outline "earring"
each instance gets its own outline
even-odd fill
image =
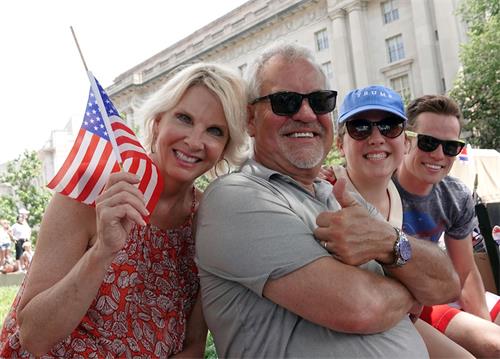
[[[224,164],[220,167],[226,167],[227,171],[225,174],[229,174],[231,171],[231,167],[229,162],[227,159],[223,158],[224,159],[219,160],[216,165],[215,164],[214,170],[216,177],[219,177],[219,175],[217,171],[217,169],[221,163],[223,160],[224,162]]]
[[[154,154],[155,152],[155,148],[156,136],[154,136],[151,142],[151,154]]]

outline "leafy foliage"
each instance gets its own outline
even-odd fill
[[[17,212],[17,207],[13,197],[2,195],[4,196],[0,196],[0,217],[1,219],[5,219],[11,224],[16,222]]]
[[[468,26],[470,35],[482,34],[488,26],[487,23],[490,19],[496,16],[500,13],[500,0],[464,0],[459,7],[459,13]]]
[[[212,180],[210,179],[208,175],[207,176],[206,174],[199,177],[195,180],[195,185],[199,190],[204,191],[208,186]]]
[[[206,343],[204,359],[217,359],[218,357],[216,352],[215,345],[213,341],[213,338],[210,332],[208,332],[207,340]]]
[[[458,11],[469,27],[468,35],[470,39],[462,48],[460,56],[463,64],[463,68],[457,79],[454,87],[450,94],[459,104],[467,121],[465,128],[472,131],[469,140],[472,144],[486,148],[500,149],[500,18],[500,0],[465,0]]]
[[[32,236],[36,239],[37,230],[46,207],[51,197],[51,193],[46,189],[38,185],[36,181],[41,174],[42,165],[35,151],[25,151],[23,155],[7,164],[7,172],[0,177],[1,182],[10,184],[14,191],[14,196],[0,196],[0,214],[11,221],[11,223],[15,221],[19,209],[24,208],[29,211],[28,223],[33,229]]]
[[[333,146],[326,158],[324,162],[324,165],[329,165],[327,166],[336,165],[341,165],[344,163],[344,159],[340,154],[336,147],[337,146]]]

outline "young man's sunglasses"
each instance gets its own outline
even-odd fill
[[[408,137],[417,137],[417,145],[419,149],[425,152],[431,152],[437,149],[439,145],[442,145],[443,153],[448,156],[451,157],[457,156],[461,151],[465,145],[465,142],[461,140],[441,140],[434,137],[428,135],[420,134],[410,131],[405,131]]]
[[[402,118],[395,116],[391,116],[376,122],[374,122],[364,119],[356,119],[350,120],[346,122],[346,127],[347,131],[351,138],[361,141],[369,137],[372,133],[373,127],[377,127],[380,133],[384,136],[390,138],[395,138],[399,136],[403,132],[404,128],[404,121]]]
[[[319,115],[328,113],[334,110],[336,103],[337,92],[332,90],[324,90],[308,93],[310,94],[303,94],[295,92],[278,92],[254,99],[250,104],[254,104],[260,101],[269,99],[271,103],[271,107],[274,114],[282,116],[291,116],[299,112],[304,98],[307,98],[310,106],[314,113]]]

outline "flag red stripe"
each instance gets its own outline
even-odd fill
[[[140,162],[138,158],[134,157],[132,157],[132,163],[129,168],[128,170],[131,174],[132,173],[136,174],[139,167],[139,162]]]
[[[141,151],[144,151],[141,144],[136,140],[126,136],[120,136],[116,138],[116,141],[119,146],[125,144],[132,144],[139,148],[140,148]]]
[[[146,163],[145,167],[145,171],[142,178],[140,183],[138,187],[141,191],[141,192],[145,193],[152,176],[152,166]]]
[[[135,137],[135,133],[120,119],[121,120],[114,120],[111,125],[113,131],[120,130],[126,131],[127,132],[133,137]]]
[[[157,182],[154,188],[154,190],[151,196],[151,198],[147,204],[146,207],[150,213],[152,213],[160,196],[162,191],[163,191],[164,183],[163,178],[159,172],[157,166],[153,163],[151,163],[155,170],[157,174]]]
[[[78,183],[80,178],[85,172],[90,163],[94,153],[100,140],[101,137],[93,135],[90,142],[85,154],[80,164],[67,185],[60,193],[64,195],[70,194]]]
[[[107,162],[109,158],[112,153],[112,145],[108,142],[105,147],[100,159],[87,183],[76,199],[78,201],[83,202],[89,195],[101,176],[106,166]]]
[[[123,160],[130,158],[134,158],[138,157],[138,158],[147,160],[152,163],[151,159],[149,157],[146,153],[136,152],[138,151],[127,150],[129,151],[120,152],[121,156]]]
[[[107,178],[103,178],[103,182],[99,181],[96,183],[96,187],[93,188],[91,193],[89,195],[83,202],[92,206],[95,206],[95,201],[98,195],[101,193],[105,186],[108,180],[111,173],[118,172],[121,170],[117,161],[115,161],[113,166],[110,172],[106,174],[105,172],[104,176]]]
[[[54,178],[47,185],[48,188],[54,189],[57,185],[64,177],[67,171],[70,167],[76,156],[79,150],[79,148],[84,137],[86,132],[84,129],[80,129],[74,144],[68,156],[60,169]]]

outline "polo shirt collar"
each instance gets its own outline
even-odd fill
[[[244,173],[254,175],[263,179],[270,181],[272,176],[276,176],[285,181],[292,184],[306,192],[309,193],[306,189],[295,180],[291,177],[283,174],[279,172],[268,168],[261,164],[257,162],[252,158],[249,158],[241,167],[240,171]],[[332,193],[333,186],[327,181],[317,178],[313,180],[313,185],[315,190],[316,198],[322,202],[326,202],[328,198]]]

